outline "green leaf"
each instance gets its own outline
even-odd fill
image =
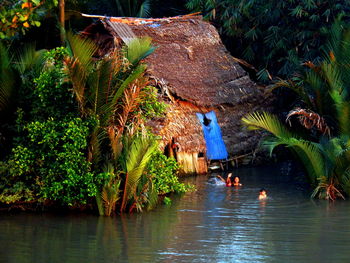
[[[37,7],[40,3],[40,0],[31,0]]]

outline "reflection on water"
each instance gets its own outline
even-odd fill
[[[350,252],[348,246],[350,239],[350,201],[341,201],[334,203],[310,200],[308,193],[301,191],[291,178],[279,175],[280,169],[262,168],[235,170],[235,175],[239,175],[243,186],[235,188],[219,184],[208,183],[208,178],[204,176],[188,179],[197,185],[198,191],[174,200],[170,207],[162,206],[154,211],[142,214],[125,215],[120,217],[108,218],[87,215],[64,215],[36,214],[0,215],[0,262],[65,262],[239,262],[350,262]],[[262,186],[268,190],[269,199],[262,201],[257,200],[259,190]]]

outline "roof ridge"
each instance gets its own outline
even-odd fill
[[[203,17],[199,14],[202,12],[195,12],[197,13],[193,13],[184,15],[174,16],[175,17],[156,18],[147,18],[127,17],[115,17],[96,15],[91,15],[82,13],[80,14],[84,17],[97,18],[103,20],[108,20],[111,22],[123,23],[128,24],[133,24],[137,25],[151,23],[156,22],[160,22],[165,21],[170,22],[173,20],[179,20],[189,18],[201,18]]]

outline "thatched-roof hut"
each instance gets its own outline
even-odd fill
[[[134,35],[138,37],[150,35],[157,50],[146,59],[149,74],[160,91],[160,98],[164,99],[169,105],[166,116],[167,117],[149,121],[155,132],[163,137],[163,148],[170,147],[175,143],[178,147],[177,159],[183,162],[185,172],[199,172],[206,169],[204,160],[206,148],[200,123],[196,116],[196,112],[207,112],[211,110],[215,110],[227,149],[231,157],[251,152],[255,149],[260,137],[256,134],[251,133],[242,128],[240,119],[245,114],[252,111],[264,109],[270,105],[271,100],[269,95],[265,94],[264,89],[251,81],[248,75],[224,47],[214,26],[207,22],[203,21],[201,16],[184,16],[179,17],[159,19],[103,18],[96,23],[88,27],[83,33],[96,41],[99,45],[101,54],[108,52],[120,40],[126,41]]]

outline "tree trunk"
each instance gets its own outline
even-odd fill
[[[64,33],[65,25],[65,0],[59,0],[59,16],[60,32],[60,36],[61,44],[64,44],[65,38],[65,31]]]

